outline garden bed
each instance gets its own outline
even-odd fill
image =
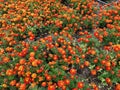
[[[119,90],[120,86],[120,32],[120,1],[112,2],[103,2],[99,0],[96,1],[92,0],[45,0],[41,1],[37,0],[23,0],[19,1],[13,0],[0,0],[0,72],[0,90],[62,90]]]

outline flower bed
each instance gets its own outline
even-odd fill
[[[0,72],[0,90],[62,90],[119,90],[120,86],[120,33],[120,1],[108,4],[102,6],[97,2],[93,0],[66,0],[65,2],[58,0],[22,0],[0,0]]]

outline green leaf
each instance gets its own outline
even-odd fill
[[[45,90],[47,89],[43,87],[39,87],[41,88],[38,88],[38,90]],[[34,90],[34,89],[33,88],[33,90]]]
[[[20,83],[23,83],[24,82],[22,77],[20,77]]]

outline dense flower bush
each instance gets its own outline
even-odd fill
[[[119,90],[120,88],[120,35],[120,2],[116,2],[107,4],[102,6],[97,2],[93,0],[40,0],[0,0],[0,72],[0,90],[62,90],[104,90],[102,89]]]

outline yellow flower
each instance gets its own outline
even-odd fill
[[[37,76],[36,72],[35,74],[34,72],[31,77],[35,79]]]
[[[7,86],[6,84],[2,84],[2,85],[5,89]]]

